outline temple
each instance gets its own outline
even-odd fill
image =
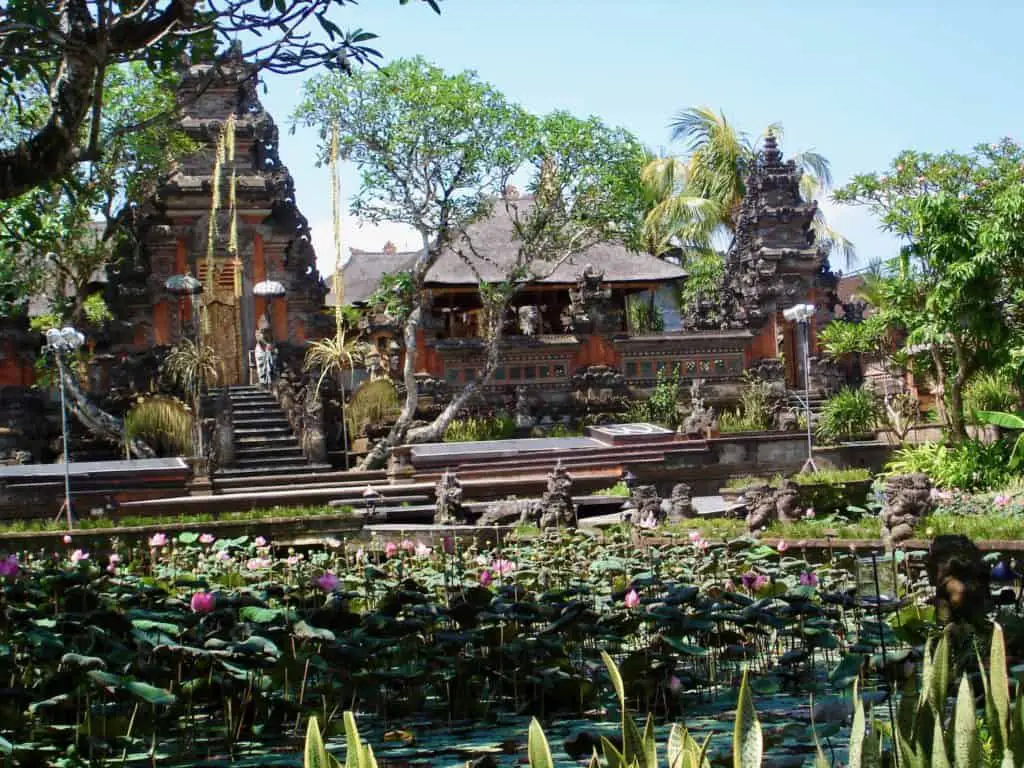
[[[505,319],[500,365],[488,387],[492,392],[524,387],[552,400],[588,384],[592,379],[614,377],[618,385],[643,390],[653,387],[659,372],[678,369],[683,379],[702,379],[718,399],[733,399],[743,371],[755,367],[783,377],[791,388],[803,380],[794,328],[783,320],[782,311],[797,303],[818,302],[821,321],[830,318],[835,284],[811,227],[817,203],[802,201],[799,192],[800,173],[793,162],[784,162],[771,135],[748,183],[735,238],[727,254],[723,282],[714,295],[702,296],[682,314],[671,296],[688,275],[679,266],[644,253],[632,252],[619,243],[600,243],[568,259],[530,283],[514,297]],[[418,334],[417,367],[425,374],[456,387],[475,378],[482,366],[484,347],[481,330],[482,303],[477,279],[501,280],[516,257],[517,247],[510,210],[532,203],[512,190],[493,206],[490,216],[468,227],[464,236],[443,251],[425,278],[432,301]],[[379,253],[354,249],[344,269],[345,300],[364,309],[367,332],[382,355],[397,347],[402,335],[370,303],[382,277],[409,269],[418,254],[399,251],[389,242]]]
[[[326,289],[318,273],[308,225],[296,205],[293,178],[278,156],[278,128],[259,102],[253,70],[235,53],[216,64],[193,64],[184,70],[179,96],[184,115],[180,127],[200,148],[183,159],[150,202],[140,207],[138,225],[141,248],[112,268],[109,302],[118,318],[109,350],[117,359],[195,336],[190,298],[169,294],[165,287],[170,277],[190,273],[202,283],[205,318],[202,322],[203,341],[214,348],[223,365],[225,385],[251,382],[251,356],[257,330],[268,327],[278,344],[302,346],[308,338],[320,337]],[[207,257],[217,141],[225,126],[234,123],[234,161],[222,163],[220,186],[221,206],[216,217],[212,260]],[[237,253],[232,254],[228,200],[232,173],[236,179]],[[259,284],[275,284],[277,297],[259,296]]]

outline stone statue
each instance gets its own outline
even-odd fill
[[[518,319],[519,331],[522,335],[530,337],[536,336],[539,332],[540,328],[540,314],[538,308],[532,305],[526,305],[518,308],[517,313]]]
[[[687,483],[678,483],[672,487],[670,498],[661,501],[661,511],[669,520],[676,521],[696,517],[696,512],[692,503],[692,489]]]
[[[678,431],[689,436],[705,436],[718,427],[713,408],[706,406],[701,390],[704,383],[704,379],[696,379],[692,382],[690,390],[691,408],[690,412],[681,424]]]
[[[616,318],[611,303],[611,289],[603,284],[603,273],[596,270],[591,264],[587,264],[577,277],[576,286],[569,291],[571,324],[572,330],[577,333],[588,334],[613,332]]]
[[[385,374],[382,364],[381,355],[375,348],[367,354],[365,359],[369,381],[375,381],[379,379],[384,378]]]
[[[523,384],[516,387],[515,406],[515,414],[516,426],[521,429],[527,429],[531,428],[537,423],[531,412],[531,407],[528,395],[528,390]]]
[[[782,523],[796,522],[802,518],[802,508],[800,502],[799,486],[793,480],[785,480],[773,495],[776,509],[775,514],[778,521]]]
[[[322,402],[314,387],[307,387],[303,401],[302,418],[302,444],[303,452],[309,462],[317,464],[323,464],[327,462],[327,444],[323,421],[324,407]]]
[[[446,469],[437,483],[435,491],[436,501],[434,523],[438,525],[459,525],[468,524],[467,510],[463,504],[463,489],[454,472]]]
[[[393,339],[388,344],[388,375],[396,379],[402,378],[401,353],[401,347],[397,341]]]
[[[932,505],[931,493],[932,485],[927,475],[920,473],[905,475],[898,475],[888,478],[883,494],[883,505],[880,516],[882,526],[881,535],[887,551],[891,551],[912,537],[917,523],[931,511]]]
[[[746,489],[743,495],[745,499],[747,512],[745,520],[748,531],[752,533],[758,532],[769,525],[775,520],[776,512],[776,504],[774,496],[769,486],[763,485]]]
[[[276,360],[276,350],[270,337],[269,330],[261,327],[256,333],[254,354],[256,366],[257,381],[262,388],[269,388],[275,378]]]
[[[655,527],[665,519],[666,514],[662,508],[662,502],[654,485],[642,485],[634,488],[631,495],[631,499],[635,510],[634,519],[640,527]]]
[[[930,582],[936,591],[936,611],[939,621],[966,622],[980,628],[985,622],[990,596],[990,568],[984,561],[980,551],[970,539],[962,535],[941,535],[933,540],[926,563],[926,568]]]
[[[536,512],[538,526],[543,530],[552,527],[576,528],[577,524],[577,515],[571,492],[572,486],[572,480],[559,459],[548,477],[547,486],[542,496]]]

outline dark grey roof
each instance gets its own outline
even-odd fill
[[[365,302],[374,291],[384,274],[393,274],[407,270],[411,267],[420,252],[371,252],[351,248],[351,256],[342,269],[342,277],[344,288],[344,302],[351,305]],[[333,285],[331,277],[327,276],[328,286]],[[332,303],[333,296],[327,300]]]
[[[514,220],[502,202],[497,202],[490,216],[475,223],[468,228],[466,236],[460,237],[454,246],[445,249],[427,275],[426,284],[436,286],[453,286],[476,285],[478,281],[477,272],[483,280],[494,281],[503,279],[518,257],[518,244],[514,236]],[[666,282],[684,278],[687,273],[678,266],[644,253],[633,252],[619,243],[606,242],[597,244],[557,265],[542,263],[533,266],[542,284],[571,285],[587,265],[602,273],[607,283]],[[360,303],[371,295],[383,275],[396,273],[410,268],[420,252],[372,252],[352,249],[351,257],[343,268],[346,303]],[[528,197],[514,202],[523,214],[532,203]]]

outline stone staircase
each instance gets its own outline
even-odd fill
[[[816,423],[825,403],[829,398],[825,395],[811,391],[809,401],[812,425]],[[804,390],[789,390],[787,393],[786,405],[791,408],[801,417],[804,415]]]
[[[283,411],[273,396],[267,391],[255,386],[230,386],[227,391],[232,405],[235,454],[236,459],[233,466],[217,470],[216,477],[264,476],[288,473],[320,471],[330,469],[328,464],[314,464],[308,461]],[[211,403],[215,403],[222,394],[222,389],[211,390]]]

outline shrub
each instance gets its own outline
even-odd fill
[[[172,456],[191,455],[193,451],[193,431],[192,412],[180,401],[174,398],[165,396],[155,396],[137,401],[126,414],[124,421],[124,432],[126,444],[136,438],[149,445],[161,456]]]
[[[681,384],[678,366],[667,376],[664,368],[660,369],[657,374],[656,384],[647,399],[631,402],[627,412],[628,419],[635,422],[648,422],[674,429],[679,425],[678,398]]]
[[[444,442],[469,442],[515,438],[517,431],[515,419],[507,413],[502,413],[497,415],[488,417],[472,417],[451,422],[445,432]]]
[[[920,472],[928,475],[935,485],[943,488],[967,490],[982,490],[998,487],[1006,482],[1010,474],[1009,468],[1010,446],[1003,441],[987,444],[978,441],[970,440],[959,445],[949,446],[933,443],[904,447],[896,451],[886,467],[887,474],[894,475]]]
[[[984,373],[974,377],[969,381],[964,390],[964,414],[971,422],[976,424],[981,423],[977,412],[985,411],[1014,412],[1019,408],[1019,395],[1010,378],[1003,373]]]
[[[834,442],[870,432],[875,428],[879,414],[879,407],[877,399],[873,393],[863,388],[856,389],[847,387],[826,401],[818,420],[816,432],[820,439],[827,442]]]
[[[730,433],[752,431],[764,431],[772,428],[774,417],[774,397],[769,383],[752,375],[748,372],[744,372],[739,407],[732,410],[723,410],[718,417],[719,432]]]
[[[350,438],[359,436],[367,426],[393,421],[400,414],[401,404],[397,391],[393,383],[386,378],[364,383],[354,392],[346,409],[347,426]]]

